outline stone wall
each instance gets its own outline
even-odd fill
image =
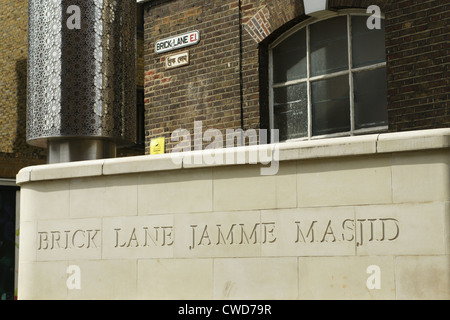
[[[22,170],[17,177],[22,188],[19,281],[19,299],[423,299],[450,299],[450,130],[435,130],[282,144],[256,148],[252,147],[30,167]],[[270,175],[262,175],[269,165],[273,169]]]

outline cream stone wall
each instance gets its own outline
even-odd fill
[[[19,286],[19,299],[360,299],[450,299],[450,129],[434,130],[281,144],[267,152],[276,154],[280,162],[277,175],[261,175],[263,165],[250,163],[248,155],[246,163],[213,165],[191,161],[197,154],[162,155],[31,167],[23,169],[17,176],[17,183],[21,185],[21,212]],[[224,157],[244,151],[249,155],[251,148],[218,151]]]

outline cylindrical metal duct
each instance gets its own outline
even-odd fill
[[[116,147],[128,145],[135,142],[136,132],[136,0],[29,0],[28,59],[27,141],[31,145],[48,148],[48,163],[88,160],[115,157]]]

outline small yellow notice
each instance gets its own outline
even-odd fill
[[[165,138],[157,138],[151,140],[150,153],[151,155],[164,154],[165,152]]]

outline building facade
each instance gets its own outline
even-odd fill
[[[22,297],[27,298],[248,298],[337,298],[370,298],[360,278],[351,283],[336,283],[321,275],[336,274],[316,267],[325,263],[335,267],[344,279],[349,276],[341,266],[359,266],[365,277],[367,266],[378,265],[389,274],[375,298],[448,298],[449,209],[448,180],[449,166],[448,141],[450,122],[449,91],[449,5],[439,1],[332,0],[322,1],[280,0],[256,1],[138,0],[138,66],[137,145],[118,152],[120,159],[62,166],[35,166],[46,163],[46,151],[26,144],[27,1],[1,1],[0,88],[0,198],[2,243],[8,253],[1,257],[0,298],[10,299],[17,253],[12,253],[18,229],[15,213],[21,211]],[[174,151],[195,151],[263,142],[261,133],[266,132],[268,141],[280,142],[280,173],[274,177],[261,178],[246,158],[242,166],[227,166],[195,161],[195,153],[173,158]],[[67,267],[79,264],[89,284],[83,292],[66,286]],[[140,278],[143,285],[116,290],[120,280],[97,290],[89,285],[105,279]],[[422,291],[408,283],[421,272],[427,275],[418,282],[426,288],[439,287],[438,292]],[[250,288],[268,276],[269,280],[259,293]],[[187,283],[176,292],[171,278]],[[318,283],[333,290],[316,292],[312,289]],[[163,138],[165,149],[154,149],[156,140]],[[285,231],[300,248],[282,239]],[[22,202],[17,201],[19,186],[23,187]],[[249,140],[234,140],[236,131]],[[46,284],[56,275],[55,288]],[[229,269],[243,269],[242,273],[230,274]],[[147,251],[151,240],[158,249]],[[163,279],[155,282],[153,272]],[[155,150],[166,155],[152,156]],[[286,271],[286,278],[275,275]]]
[[[419,2],[401,1],[327,1],[329,11],[312,17],[307,15],[302,1],[243,1],[206,2],[202,1],[144,1],[145,39],[145,86],[147,154],[151,138],[162,136],[170,143],[170,134],[180,127],[192,130],[195,121],[202,121],[205,129],[280,129],[280,140],[309,139],[331,134],[355,135],[367,132],[393,132],[448,127],[450,122],[448,99],[448,4],[432,1]],[[183,33],[198,29],[201,36],[200,44],[177,51],[189,50],[190,64],[176,69],[167,69],[164,64],[166,54],[155,53],[155,41]],[[377,5],[382,16],[380,28],[366,29],[366,21],[374,12],[366,10],[372,5]],[[341,118],[334,116],[334,125],[323,111],[340,99],[345,100],[340,107],[335,107]],[[336,88],[330,103],[318,103],[327,99],[326,92],[332,87]],[[322,36],[335,28],[341,28],[340,34]],[[382,69],[364,74],[360,67],[371,69],[378,67]],[[350,92],[345,83],[349,73],[352,74]],[[347,28],[344,15],[351,16],[351,25]],[[373,101],[372,106],[368,107],[366,101]],[[300,47],[291,43],[303,42]],[[338,84],[344,82],[343,88],[338,88]],[[372,88],[367,82],[378,85]],[[317,63],[319,70],[312,70]],[[373,105],[378,96],[377,106]]]

